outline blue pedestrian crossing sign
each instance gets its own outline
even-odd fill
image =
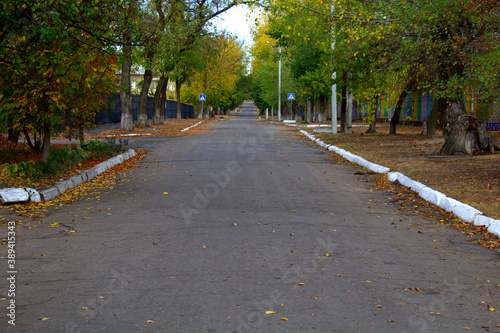
[[[200,94],[199,96],[199,100],[202,101],[206,101],[206,95],[204,94]]]
[[[295,93],[288,93],[288,100],[295,100]]]

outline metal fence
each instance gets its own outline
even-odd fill
[[[97,113],[95,122],[98,124],[121,123],[121,103],[119,94],[114,94],[108,98],[108,108],[98,113]],[[164,114],[165,119],[170,118],[177,118],[177,101],[167,100],[166,102]],[[181,118],[194,118],[194,106],[183,103],[181,105]],[[139,95],[132,95],[133,119],[135,121],[137,120],[138,112]],[[148,97],[146,109],[148,119],[152,119],[153,105],[154,97]]]

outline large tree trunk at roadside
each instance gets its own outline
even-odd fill
[[[471,155],[476,154],[483,150],[494,153],[495,149],[490,137],[486,130],[485,122],[482,120],[466,112],[465,103],[463,98],[455,98],[447,101],[444,109],[440,113],[440,122],[442,127],[445,143],[440,152],[441,155]]]
[[[327,115],[327,101],[326,97],[322,96],[320,96],[317,101],[317,122],[322,123],[322,122],[326,122],[327,118],[326,113]]]
[[[144,74],[143,85],[142,87],[138,105],[138,112],[137,127],[145,127],[147,124],[147,105],[149,89],[152,81],[153,75],[152,70],[146,69]]]
[[[311,100],[307,100],[306,109],[306,122],[308,123],[312,123],[312,104]]]
[[[121,124],[120,129],[126,131],[132,131],[134,128],[131,89],[130,75],[132,63],[131,62],[131,55],[132,51],[131,44],[131,34],[129,29],[126,29],[123,35],[123,53],[124,59],[122,64],[121,83],[120,95],[121,109]]]
[[[163,75],[161,75],[158,82],[155,93],[154,97],[153,108],[152,120],[152,124],[157,125],[162,123],[164,118],[163,111],[164,113],[164,105],[162,108],[162,101],[163,91],[165,91],[168,83],[168,78]]]
[[[201,101],[200,109],[198,113],[197,119],[203,119],[204,113],[204,103],[205,102]]]
[[[177,113],[176,118],[177,120],[181,120],[182,118],[182,111],[181,106],[182,108],[181,99],[181,88],[182,84],[180,81],[176,81],[176,85],[175,90],[176,88],[177,109]]]

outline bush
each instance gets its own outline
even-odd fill
[[[92,157],[97,157],[97,158],[109,156],[123,151],[128,144],[128,140],[119,139],[117,144],[114,138],[110,138],[105,140],[104,142],[99,140],[91,140],[84,142],[81,146],[84,150],[90,153]]]
[[[46,162],[41,160],[33,161],[26,161],[10,165],[4,165],[2,169],[2,175],[4,175],[7,171],[12,178],[17,177],[33,179],[34,180],[54,176],[65,171],[70,168],[80,163],[86,159],[89,154],[80,148],[74,149],[67,147],[52,150],[50,155]]]

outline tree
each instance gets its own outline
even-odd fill
[[[207,40],[202,47],[202,58],[203,68],[193,75],[189,81],[186,91],[186,98],[196,104],[198,95],[202,92],[207,96],[206,103],[209,107],[205,109],[224,107],[228,107],[234,104],[233,95],[235,94],[237,83],[240,78],[245,66],[244,59],[244,53],[241,45],[231,36],[223,35]],[[207,113],[203,116],[208,117],[213,116]],[[202,111],[199,116],[203,117]]]
[[[469,154],[482,150],[492,150],[492,143],[478,118],[472,117],[466,113],[464,100],[466,88],[472,83],[482,82],[482,88],[489,85],[481,74],[485,70],[477,71],[476,63],[498,49],[499,15],[499,6],[497,1],[485,1],[463,0],[457,1],[438,0],[405,2],[394,1],[364,2],[361,10],[347,12],[356,34],[369,38],[369,45],[378,51],[378,59],[386,62],[380,69],[397,74],[409,66],[415,74],[409,80],[417,80],[414,89],[427,89],[432,91],[439,106],[439,117],[443,131],[445,143],[441,150],[442,154]],[[371,30],[364,29],[368,22],[372,22]],[[408,87],[408,82],[402,86]]]
[[[44,160],[48,159],[50,152],[50,136],[70,129],[70,125],[77,125],[80,129],[90,126],[96,111],[107,103],[100,93],[105,94],[115,87],[114,82],[115,58],[106,52],[99,41],[85,31],[94,23],[83,20],[79,24],[82,29],[73,26],[72,22],[65,20],[69,16],[77,16],[89,8],[68,6],[62,1],[56,0],[25,3],[14,0],[3,4],[1,17],[11,14],[20,20],[9,26],[17,29],[3,28],[6,35],[2,35],[0,47],[0,69],[2,73],[0,88],[1,121],[9,121],[11,129],[24,132],[30,146],[35,150],[42,150]],[[34,141],[29,138],[31,131]],[[20,10],[23,15],[17,15]]]

